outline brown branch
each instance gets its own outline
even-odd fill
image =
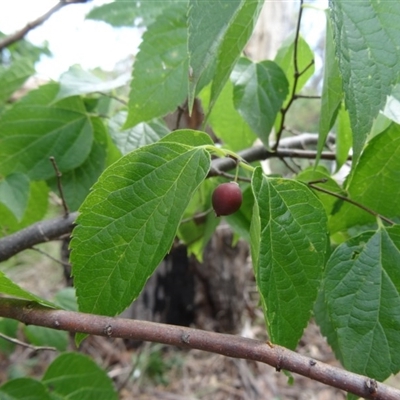
[[[0,316],[14,319],[26,324],[31,324],[76,333],[82,333],[108,337],[121,338],[160,343],[187,348],[201,350],[230,357],[258,361],[274,367],[278,370],[282,369],[302,375],[323,383],[368,399],[383,400],[398,400],[400,396],[400,391],[380,383],[370,378],[352,373],[299,354],[277,345],[243,337],[151,322],[108,317],[95,315],[47,308],[36,303],[18,299],[0,298]]]
[[[55,171],[57,184],[64,211],[64,217],[68,217],[69,213],[69,209],[66,201],[64,195],[61,177],[62,177],[62,173],[59,169],[54,156],[50,156],[50,161]]]
[[[14,255],[37,244],[57,239],[61,236],[72,232],[75,220],[78,216],[78,212],[74,212],[65,217],[57,217],[49,220],[41,221],[17,232],[0,239],[0,262],[8,259]]]
[[[26,36],[28,32],[34,29],[45,22],[51,15],[58,11],[63,7],[70,4],[83,3],[88,0],[61,0],[61,1],[40,17],[35,20],[30,22],[23,28],[12,34],[7,36],[0,41],[0,51],[12,44],[22,39]]]

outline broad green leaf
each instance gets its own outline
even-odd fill
[[[225,147],[235,151],[243,150],[244,148],[251,147],[257,138],[255,134],[233,106],[233,86],[231,81],[228,79],[218,98],[208,118],[207,122],[212,128],[217,137],[223,141]],[[199,97],[201,99],[203,108],[207,110],[211,87],[210,84],[200,92]]]
[[[107,133],[101,119],[93,117],[91,120],[95,138],[92,144],[92,148],[87,159],[77,168],[71,171],[62,174],[61,181],[62,184],[64,197],[70,211],[76,211],[80,206],[85,198],[88,194],[90,189],[104,170],[106,159]],[[58,190],[58,183],[56,178],[53,178],[47,181],[52,190],[59,195]]]
[[[7,176],[2,181],[0,178],[0,202],[4,204],[13,214],[19,223],[23,216],[28,204],[30,189],[30,183],[29,179],[26,175],[18,173],[14,173]]]
[[[210,112],[230,75],[236,62],[239,58],[252,33],[259,14],[264,2],[263,0],[234,0],[238,5],[235,15],[229,22],[229,26],[224,34],[224,38],[220,46],[212,85],[208,113]],[[203,6],[209,7],[206,1]]]
[[[277,115],[288,93],[288,82],[284,73],[278,65],[271,61],[263,61],[259,63],[254,63],[245,58],[241,58],[236,65],[231,76],[234,87],[233,91],[235,108],[256,134],[266,147],[269,147],[269,135],[274,124]]]
[[[366,207],[386,217],[391,218],[400,216],[400,204],[396,199],[400,198],[400,125],[392,124],[386,131],[373,138],[368,144],[360,158],[359,162],[347,184],[348,197]],[[374,222],[376,218],[360,208],[348,203],[344,203],[338,213],[332,216],[329,222],[331,232],[335,232],[346,229],[355,225],[361,225]]]
[[[318,163],[320,155],[324,147],[327,137],[335,122],[340,105],[343,98],[342,81],[337,60],[333,41],[332,24],[329,15],[329,10],[326,11],[327,21],[326,28],[324,73],[323,82],[319,128],[318,151],[318,157],[315,163]]]
[[[24,377],[11,380],[3,384],[0,388],[0,398],[3,400],[39,400],[50,400],[52,399],[46,387],[40,382],[31,378],[26,378]]]
[[[169,142],[178,143],[189,146],[200,146],[209,145],[213,146],[214,143],[210,136],[204,132],[200,131],[193,130],[187,129],[181,129],[172,132],[161,139],[160,138],[160,142]]]
[[[148,28],[144,35],[140,50],[136,58],[131,86],[128,117],[124,128],[128,128],[164,115],[175,110],[177,106],[183,103],[187,94],[187,82],[184,78],[188,73],[187,42],[187,29],[186,22],[187,2],[181,2],[172,7],[168,8]]]
[[[395,226],[391,228],[365,233],[342,244],[333,252],[327,264],[322,292],[323,300],[320,304],[321,308],[317,316],[317,320],[321,326],[323,333],[327,335],[331,345],[345,368],[357,373],[372,377],[380,381],[400,371],[400,354],[398,350],[398,345],[400,338],[400,274],[398,266],[400,262],[400,226]],[[323,320],[329,315],[328,324]]]
[[[0,205],[0,237],[10,234],[30,225],[35,222],[40,221],[45,216],[48,206],[48,188],[45,182],[40,181],[36,182],[30,181],[30,189],[28,203],[25,212],[21,221],[18,221],[13,213],[8,208],[1,204]]]
[[[208,83],[212,77],[210,73],[214,71],[220,47],[224,40],[226,40],[225,35],[236,14],[243,5],[241,0],[232,0],[228,2],[219,0],[213,2],[211,7],[209,2],[198,0],[190,0],[188,12],[188,44],[190,71],[189,80],[189,91],[188,100],[189,110],[191,110],[197,93]]]
[[[35,295],[25,290],[19,286],[11,280],[0,270],[0,293],[12,297],[16,297],[21,299],[30,300],[41,304],[48,307],[56,308],[54,304]]]
[[[257,285],[260,293],[269,334],[271,341],[289,348],[295,348],[309,320],[318,291],[326,257],[327,243],[326,215],[322,205],[316,196],[302,183],[285,179],[267,178],[262,172],[261,168],[257,166],[252,179],[252,186],[255,199],[251,231],[252,256]]]
[[[89,118],[86,114],[82,101],[78,98],[68,98],[52,105],[48,105],[51,100],[55,86],[50,86],[36,91],[22,101],[17,103],[8,111],[3,114],[0,120],[0,174],[7,175],[12,172],[19,172],[27,174],[33,180],[39,180],[46,179],[55,175],[54,169],[49,160],[50,155],[54,157],[61,172],[65,172],[79,166],[88,156],[92,145],[93,133]]]
[[[69,343],[69,333],[65,331],[61,331],[48,328],[40,326],[31,325],[23,327],[24,334],[31,344],[38,346],[51,346],[55,348],[60,351],[66,351]]]
[[[80,65],[73,65],[68,71],[61,75],[60,80],[60,90],[57,96],[57,99],[61,99],[70,96],[86,94],[97,92],[107,92],[127,84],[131,78],[129,74],[123,74],[112,80],[105,81],[99,78],[90,72],[83,70]]]
[[[355,2],[350,2],[346,0],[331,1],[331,14],[339,66],[342,76],[345,95],[346,107],[349,111],[353,135],[353,145],[354,159],[358,160],[372,126],[373,121],[385,104],[386,96],[390,94],[394,84],[398,83],[400,72],[400,48],[399,44],[400,30],[398,22],[400,15],[400,3],[396,2],[362,0]]]
[[[123,130],[122,127],[126,120],[127,114],[125,111],[121,111],[112,117],[109,121],[109,126],[111,137],[119,150],[124,155],[142,146],[153,143],[157,141],[169,133],[170,131],[162,119],[155,119],[148,122],[143,122],[131,128]]]
[[[115,27],[120,27],[147,26],[152,23],[157,16],[162,14],[166,9],[178,1],[182,2],[182,0],[163,0],[159,1],[149,0],[133,0],[129,1],[123,0],[114,0],[113,2],[99,6],[91,10],[85,18],[89,19],[105,21]]]
[[[64,353],[56,358],[48,368],[42,380],[43,384],[54,394],[61,398],[71,400],[93,399],[100,400],[117,400],[118,396],[114,388],[111,380],[103,370],[91,359],[85,355],[77,353]]]
[[[5,102],[18,88],[22,86],[25,81],[35,72],[32,62],[26,59],[22,58],[13,62],[8,68],[0,65],[0,103]]]
[[[106,169],[81,207],[71,244],[74,281],[77,292],[79,309],[84,312],[114,315],[122,311],[138,296],[147,280],[170,249],[182,216],[193,194],[206,176],[210,167],[210,154],[205,150],[167,141],[168,136],[164,140],[141,148],[128,154]],[[203,144],[209,144],[209,137],[203,133]]]

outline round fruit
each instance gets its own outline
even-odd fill
[[[239,186],[236,182],[230,182],[228,183],[224,183],[218,186],[214,191],[212,197],[212,204],[217,217],[222,216],[230,215],[237,211],[241,207],[242,201],[242,193]]]

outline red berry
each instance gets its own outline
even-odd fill
[[[239,186],[236,182],[230,182],[228,183],[224,183],[218,186],[214,191],[212,197],[212,204],[217,217],[226,215],[230,215],[237,211],[241,207],[242,201],[242,193]]]

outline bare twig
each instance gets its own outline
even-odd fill
[[[58,350],[54,347],[46,346],[35,346],[21,341],[15,338],[13,338],[2,333],[0,333],[0,338],[1,338],[11,343],[24,347],[28,348],[34,351],[35,352],[46,350],[52,351],[56,351]]]
[[[44,14],[35,20],[28,23],[25,27],[10,35],[0,40],[0,51],[12,44],[22,39],[26,36],[28,32],[34,29],[45,22],[53,14],[58,11],[65,6],[71,4],[79,3],[83,3],[88,0],[61,0],[61,1]]]
[[[383,400],[398,400],[400,396],[400,391],[380,383],[370,378],[343,370],[302,355],[277,345],[243,337],[200,330],[179,326],[143,321],[109,317],[47,308],[36,303],[18,299],[0,298],[0,316],[15,319],[23,323],[37,325],[70,332],[110,337],[114,337],[159,343],[210,352],[230,357],[258,361],[269,365],[277,369],[282,369],[302,375],[323,383],[368,399]]]
[[[308,182],[308,186],[316,190],[334,197],[353,205],[376,217],[380,218],[383,221],[391,225],[395,225],[395,222],[364,205],[347,197],[318,186],[315,185],[318,183],[324,183],[328,180],[324,179],[323,179],[321,180]]]
[[[60,197],[61,198],[62,204],[64,211],[64,217],[68,217],[69,213],[69,209],[65,199],[61,180],[62,174],[57,165],[55,158],[52,156],[48,158],[50,159],[50,161],[52,164],[56,174],[57,183]]]
[[[69,234],[73,229],[75,220],[78,216],[77,212],[69,213],[68,217],[58,217],[45,221],[41,221],[30,226],[13,234],[6,236],[0,240],[0,261],[4,261],[16,254],[37,244],[57,239],[66,234]]]
[[[70,266],[70,264],[62,261],[52,256],[48,253],[36,247],[31,247],[31,250],[33,250],[41,254],[55,262],[63,266],[71,267]]]

